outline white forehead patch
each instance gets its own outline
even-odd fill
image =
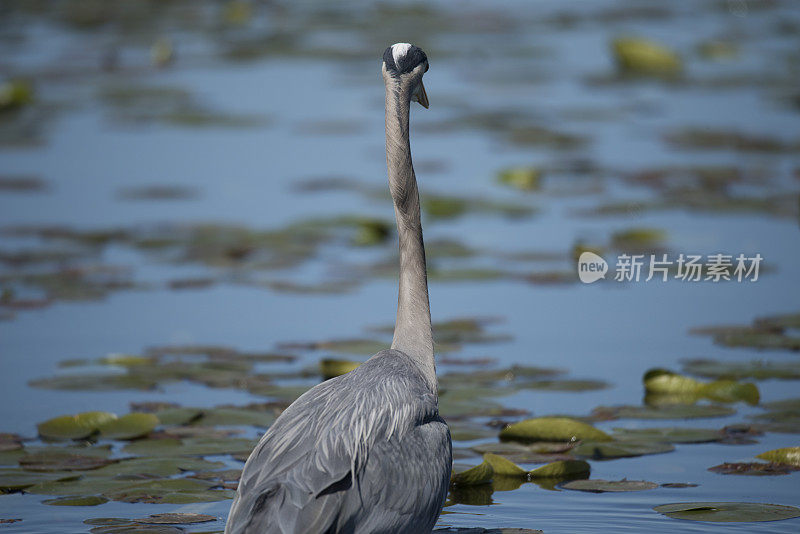
[[[392,54],[395,65],[399,65],[402,59],[406,56],[410,49],[411,49],[412,45],[408,43],[397,43],[392,46]]]

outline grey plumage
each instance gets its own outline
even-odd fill
[[[313,387],[284,411],[260,441],[246,463],[225,530],[226,534],[315,534],[429,533],[435,524],[447,494],[452,460],[450,432],[438,413],[438,400],[418,190],[411,160],[408,125],[412,98],[428,107],[421,76],[428,68],[427,56],[418,48],[401,43],[386,50],[382,69],[386,88],[386,148],[390,190],[395,206],[400,248],[400,274],[397,317],[392,348],[379,352],[355,370]]]

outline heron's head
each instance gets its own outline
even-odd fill
[[[418,47],[408,43],[396,43],[385,50],[383,57],[383,74],[386,81],[390,79],[399,84],[401,88],[407,88],[412,100],[420,103],[424,107],[428,109],[429,105],[422,79],[424,74],[428,69],[428,59],[424,51]]]

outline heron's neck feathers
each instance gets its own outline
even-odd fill
[[[419,193],[412,163],[409,138],[410,95],[402,85],[391,80],[386,83],[386,150],[390,192],[394,203],[399,239],[400,266],[398,306],[392,347],[405,353],[416,363],[432,390],[436,391],[435,365],[428,292],[425,255],[421,224]]]

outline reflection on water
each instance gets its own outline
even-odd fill
[[[502,453],[529,471],[552,459],[587,457],[593,479],[651,481],[655,490],[603,494],[562,490],[558,483],[506,481],[454,489],[439,526],[531,528],[570,533],[614,529],[708,532],[714,524],[669,519],[651,509],[666,502],[742,500],[798,506],[797,473],[753,478],[707,471],[724,463],[748,463],[767,450],[797,445],[796,363],[797,324],[752,323],[758,317],[797,312],[799,127],[797,81],[800,16],[790,1],[654,5],[650,2],[363,3],[152,2],[76,0],[50,3],[6,1],[0,9],[0,160],[0,322],[2,431],[33,437],[38,423],[62,414],[102,409],[122,415],[131,411],[154,412],[168,426],[161,435],[104,450],[114,458],[175,445],[206,455],[228,475],[197,477],[182,491],[193,496],[193,504],[153,504],[107,489],[112,500],[99,506],[44,508],[53,488],[0,496],[0,518],[22,518],[8,528],[21,532],[80,531],[86,518],[136,518],[176,510],[225,517],[229,503],[205,491],[228,491],[241,464],[235,454],[290,400],[321,378],[317,364],[351,366],[389,342],[396,303],[396,247],[383,150],[383,93],[377,60],[387,44],[407,40],[424,47],[432,62],[425,81],[432,107],[413,109],[412,144],[421,187],[442,390],[441,410],[452,424],[457,461],[478,466],[483,452]],[[614,282],[612,275],[619,254],[718,254],[764,257],[758,282]],[[567,413],[615,437],[613,444],[549,445],[523,450],[495,439],[503,425],[528,417]],[[653,367],[684,373],[696,389],[691,395],[646,391],[641,377]],[[574,261],[585,250],[609,260],[609,279],[586,286],[578,281]],[[45,444],[13,437],[2,441],[4,466]],[[725,524],[726,531],[794,532],[798,519],[772,523]],[[729,378],[756,384],[761,404],[753,406],[753,392],[716,383]],[[222,518],[188,530],[221,530]],[[104,492],[83,478],[82,492]]]

